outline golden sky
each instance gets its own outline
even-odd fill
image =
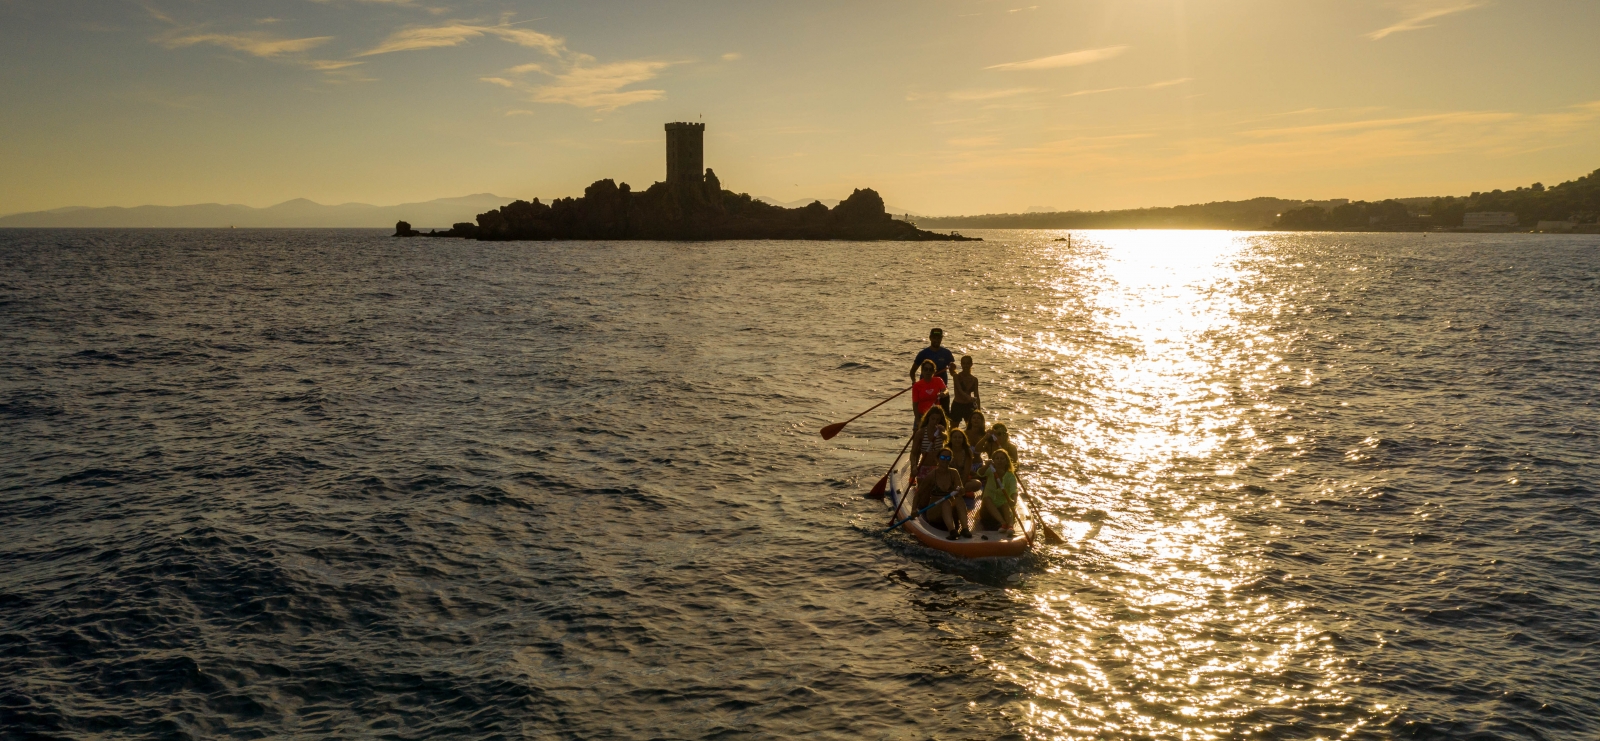
[[[0,0],[0,214],[60,207],[221,202],[264,206],[290,199],[388,204],[484,192],[519,198],[573,196],[594,179],[613,177],[641,188],[664,177],[662,122],[705,120],[707,163],[730,189],[782,200],[843,197],[854,187],[875,187],[893,204],[927,214],[1136,207],[1255,197],[1376,199],[1466,192],[1570,179],[1600,167],[1600,3],[1593,0],[928,0],[917,2],[491,2],[480,0],[166,0],[82,2]]]

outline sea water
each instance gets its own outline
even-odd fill
[[[1600,737],[1600,236],[1125,232],[983,232],[984,243],[503,243],[394,239],[373,231],[0,231],[0,735],[7,738],[258,737],[512,738],[1589,739]],[[972,354],[990,421],[1008,424],[1021,450],[1023,481],[1067,543],[1010,563],[961,563],[882,530],[888,513],[863,496],[902,447],[910,412],[898,399],[824,443],[816,433],[906,386],[910,360],[935,325],[958,354]]]

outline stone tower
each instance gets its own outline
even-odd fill
[[[703,183],[703,134],[706,126],[701,123],[674,122],[665,124],[667,155],[667,183]]]

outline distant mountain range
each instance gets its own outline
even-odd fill
[[[0,227],[21,227],[186,228],[392,228],[402,219],[419,228],[447,228],[457,222],[474,222],[477,214],[497,209],[516,199],[485,193],[461,197],[387,206],[352,203],[325,206],[306,199],[296,199],[265,208],[256,208],[235,204],[202,204],[179,206],[106,207],[102,208],[72,207],[0,217]]]
[[[306,199],[296,199],[264,208],[233,204],[199,204],[178,206],[102,207],[68,207],[44,211],[12,214],[0,218],[0,228],[310,228],[392,228],[403,219],[419,229],[446,228],[461,222],[474,222],[478,214],[497,209],[517,199],[483,193],[469,196],[387,206],[353,203],[322,205]],[[788,208],[802,207],[816,200],[831,208],[838,205],[839,199],[804,199],[785,202],[758,196],[759,201]],[[886,210],[896,217],[913,212],[891,205]]]

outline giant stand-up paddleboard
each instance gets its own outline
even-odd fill
[[[946,529],[929,523],[923,514],[904,523],[901,527],[925,546],[962,558],[1014,557],[1023,555],[1029,550],[1035,525],[1033,515],[1025,500],[1019,498],[1013,532],[974,529],[972,537],[955,540],[949,539]],[[907,459],[891,471],[885,500],[895,513],[892,521],[899,521],[918,511],[913,507],[914,497],[909,491],[910,463]]]

